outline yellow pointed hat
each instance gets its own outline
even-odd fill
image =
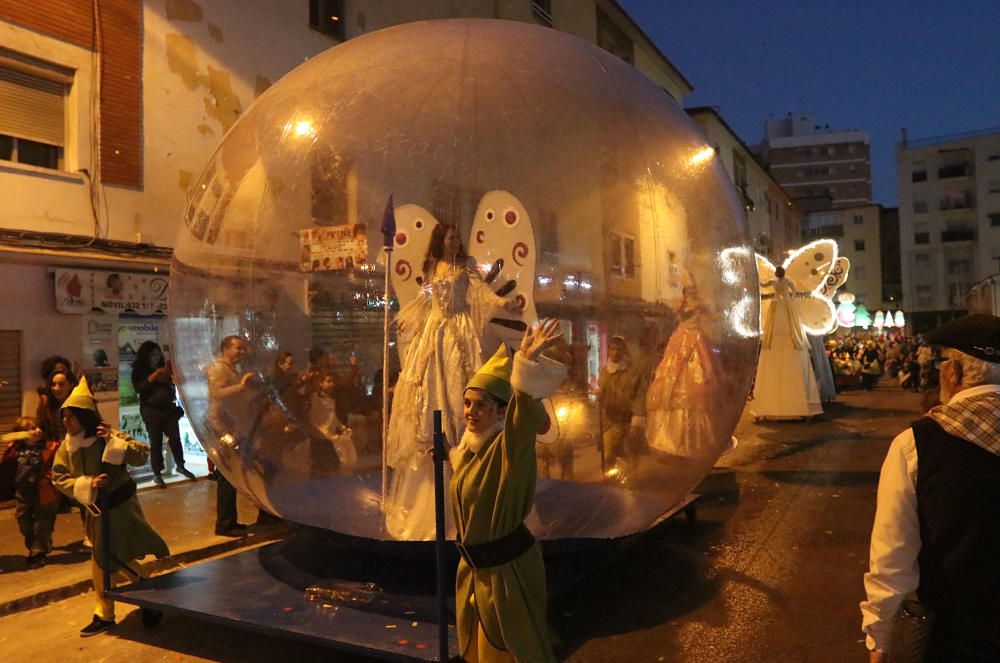
[[[485,391],[505,403],[510,401],[513,391],[510,383],[513,367],[513,359],[505,344],[501,344],[494,355],[490,358],[470,380],[466,389],[476,388]]]
[[[70,394],[62,404],[61,408],[72,407],[93,411],[97,411],[96,401],[90,389],[85,376],[81,376],[79,383],[74,388]]]

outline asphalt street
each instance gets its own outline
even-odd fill
[[[756,424],[745,414],[737,431],[739,448],[723,458],[707,481],[694,525],[681,518],[672,519],[573,590],[552,601],[550,618],[560,639],[559,658],[576,663],[615,661],[797,661],[834,662],[867,660],[861,637],[859,610],[879,468],[890,439],[919,415],[919,396],[884,386],[871,393],[845,393],[815,422],[767,422]],[[156,630],[143,629],[134,608],[119,604],[119,625],[112,634],[82,640],[76,632],[89,621],[93,596],[85,594],[0,618],[0,651],[5,661],[101,661],[131,663],[139,661],[368,661],[315,646],[210,624],[182,616],[168,615]]]

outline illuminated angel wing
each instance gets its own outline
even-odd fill
[[[536,438],[537,442],[543,444],[552,444],[558,441],[560,434],[559,422],[554,405],[551,398],[546,398],[541,401],[546,413],[547,420],[538,434]]]
[[[808,293],[817,291],[824,282],[828,274],[833,268],[838,256],[838,248],[835,241],[828,239],[820,239],[803,246],[788,257],[782,265],[785,271],[785,277],[789,279],[798,293]]]
[[[485,275],[485,280],[498,295],[512,298],[520,304],[520,313],[505,312],[493,318],[487,328],[483,342],[484,355],[488,357],[499,342],[515,343],[519,341],[527,325],[537,320],[533,294],[536,266],[536,246],[532,222],[524,206],[517,197],[507,191],[495,190],[485,194],[479,204],[472,225],[469,243],[469,251]]]
[[[775,278],[775,266],[765,257],[759,254],[755,254],[758,273],[758,279],[760,286],[760,292],[761,296],[770,295],[774,294],[773,282]]]
[[[832,299],[835,291],[843,285],[847,280],[850,269],[850,263],[847,257],[841,256],[837,258],[832,270],[829,271],[821,289],[820,288],[819,294]]]
[[[415,298],[422,284],[422,265],[430,240],[432,231],[438,222],[429,211],[415,204],[407,204],[395,208],[396,234],[394,239],[391,272],[391,283],[401,308]]]
[[[823,295],[812,293],[807,296],[794,299],[794,305],[798,313],[803,329],[810,335],[819,336],[830,333],[836,325],[836,312],[832,301]]]

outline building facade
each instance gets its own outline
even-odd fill
[[[0,210],[0,282],[17,285],[2,303],[0,379],[10,383],[0,391],[0,431],[20,412],[34,411],[41,359],[63,354],[105,387],[104,416],[126,413],[127,363],[141,339],[167,342],[164,325],[172,247],[195,183],[217,145],[236,120],[272,83],[309,58],[355,36],[395,24],[436,18],[471,17],[519,20],[568,32],[605,48],[636,67],[679,103],[693,90],[690,84],[614,0],[485,0],[373,3],[356,0],[248,1],[100,0],[93,2],[50,0],[40,3],[0,0],[0,188],[6,195]]]
[[[801,244],[800,228],[802,216],[798,207],[780,184],[772,177],[750,149],[729,126],[716,109],[709,107],[695,107],[686,110],[702,131],[731,178],[744,204],[750,238],[756,251],[778,264],[783,261],[788,251],[796,249]]]
[[[766,121],[764,139],[760,147],[760,152],[774,178],[789,194],[804,212],[872,204],[872,191],[869,137],[865,132],[857,130],[831,130],[828,125],[820,126],[810,114],[789,114],[786,118]]]
[[[864,205],[811,213],[803,221],[803,238],[808,241],[824,238],[834,239],[839,244],[839,254],[850,259],[850,270],[847,282],[840,291],[855,294],[855,304],[865,306],[874,317],[875,311],[895,311],[903,308],[898,291],[898,261],[893,261],[893,254],[898,255],[898,241],[893,242],[894,231],[898,228],[896,208],[884,208],[879,205]]]
[[[896,150],[899,203],[903,294],[917,332],[929,329],[941,322],[965,313],[968,309],[968,296],[972,285],[996,273],[1000,251],[1000,128],[910,141],[904,132]]]

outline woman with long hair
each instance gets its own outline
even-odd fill
[[[65,437],[66,431],[60,413],[62,405],[78,382],[76,376],[63,364],[54,369],[47,377],[46,383],[40,391],[40,398],[36,414],[39,426],[48,440],[61,440]]]
[[[482,364],[480,338],[489,319],[503,308],[514,309],[518,304],[495,295],[485,283],[467,254],[455,226],[440,223],[434,228],[423,264],[423,286],[419,296],[402,308],[396,319],[401,343],[407,348],[394,396],[387,442],[387,462],[393,470],[385,512],[387,532],[399,539],[425,540],[433,538],[435,529],[432,464],[428,451],[433,443],[433,412],[441,409],[444,432],[449,446],[457,445],[464,430],[463,395],[465,386]]]
[[[141,416],[148,434],[152,456],[151,462],[155,483],[162,488],[166,486],[161,475],[164,466],[163,453],[163,438],[166,434],[178,472],[190,479],[195,479],[195,475],[185,468],[183,451],[178,422],[183,413],[176,400],[176,394],[172,376],[172,368],[165,360],[161,347],[153,341],[145,341],[139,347],[132,365],[131,381],[139,399]]]

